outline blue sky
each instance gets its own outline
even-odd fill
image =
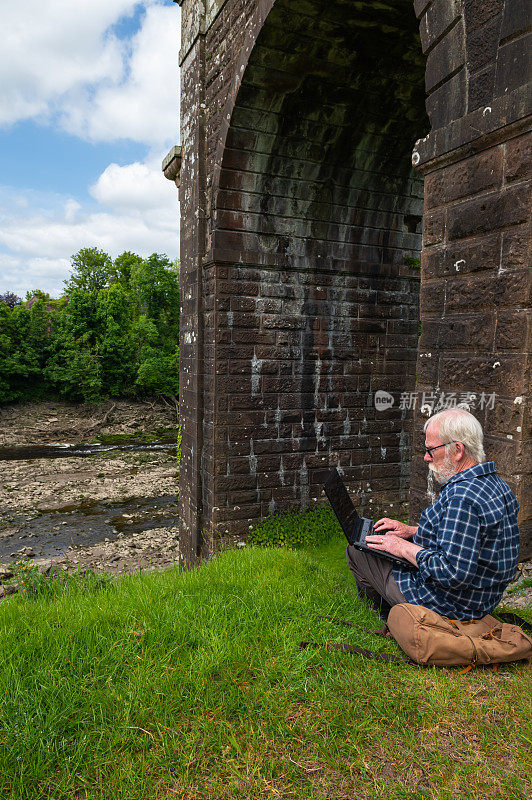
[[[178,256],[178,216],[177,189],[161,175],[160,162],[170,147],[178,141],[179,115],[179,7],[170,0],[96,0],[80,5],[67,0],[27,0],[19,6],[5,4],[0,10],[0,24],[4,34],[0,62],[0,293],[10,290],[21,296],[38,287],[58,296],[69,273],[71,255],[84,246],[98,246],[115,256],[127,248],[145,255],[155,251]]]

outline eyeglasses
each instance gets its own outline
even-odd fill
[[[424,447],[425,454],[428,454],[431,459],[433,458],[432,451],[433,451],[439,448],[447,446],[448,444],[455,443],[458,441],[456,440],[451,440],[453,441],[447,443],[436,446],[430,447]]]

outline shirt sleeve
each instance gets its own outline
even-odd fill
[[[457,588],[467,586],[477,570],[478,560],[481,543],[481,523],[478,514],[470,502],[464,498],[453,498],[447,506],[436,532],[436,542],[434,546],[418,551],[417,560],[420,573],[424,580],[429,580],[446,588]]]

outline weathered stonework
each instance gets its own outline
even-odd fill
[[[426,469],[420,457],[423,417],[398,408],[400,392],[497,392],[496,408],[480,413],[488,435],[488,452],[518,493],[523,521],[530,518],[524,495],[527,358],[531,322],[526,310],[530,279],[527,256],[526,6],[507,0],[392,0],[382,3],[323,0],[186,0],[182,1],[182,149],[165,166],[167,177],[180,182],[182,291],[180,404],[182,413],[181,540],[186,560],[211,552],[225,535],[242,535],[262,516],[278,508],[306,507],[322,500],[321,484],[330,466],[338,466],[367,511],[403,514],[410,484],[412,516],[427,502]],[[420,249],[423,222],[421,286],[422,334],[418,350],[419,271],[414,264]],[[379,389],[393,394],[394,407],[376,411],[373,397]],[[413,434],[412,476],[409,462]]]

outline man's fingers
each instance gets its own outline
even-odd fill
[[[393,525],[393,520],[391,520],[387,518],[382,518],[375,522],[373,528],[375,530],[379,530],[383,528],[387,529],[392,527]]]

